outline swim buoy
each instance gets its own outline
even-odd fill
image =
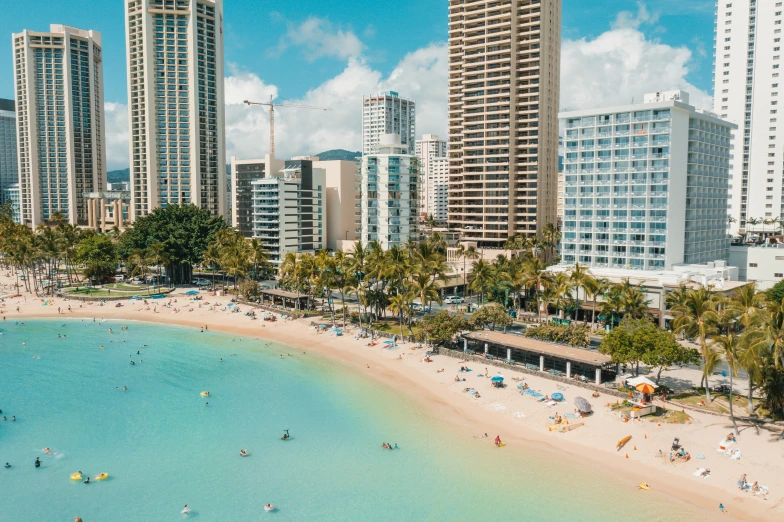
[[[70,475],[70,479],[73,480],[81,480],[82,478],[82,474],[81,472],[77,472]]]
[[[203,397],[209,397],[210,395],[210,393],[206,391],[202,392],[199,394]]]
[[[99,474],[93,479],[98,481],[107,479],[108,478],[108,474],[104,472]]]
[[[270,512],[274,510],[275,508],[275,506],[271,504],[268,504],[264,506],[264,510],[267,512]]]

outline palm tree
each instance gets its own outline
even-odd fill
[[[541,260],[535,257],[530,257],[525,263],[523,267],[523,279],[524,287],[532,289],[537,307],[537,319],[541,321],[541,294],[545,289],[550,278],[550,276],[545,272],[545,268]]]
[[[754,318],[756,313],[760,311],[763,304],[764,294],[756,291],[756,283],[750,283],[735,289],[732,296],[732,300],[729,306],[735,311],[738,316],[738,321],[741,326],[746,327],[750,326]]]
[[[493,277],[493,273],[490,265],[483,260],[473,262],[471,274],[473,279],[469,286],[473,290],[481,292],[481,303],[484,304],[484,295],[486,291],[491,285]]]
[[[468,289],[468,274],[466,270],[466,263],[468,259],[476,260],[481,256],[475,246],[471,245],[467,247],[463,244],[460,244],[456,250],[456,256],[463,259],[463,268],[464,290],[463,295],[466,296]]]
[[[146,279],[146,274],[148,270],[148,258],[142,249],[134,249],[129,256],[128,261],[133,268],[129,274],[130,277],[140,276],[142,280]]]
[[[749,341],[752,345],[759,349],[759,353],[767,353],[771,357],[776,368],[780,369],[784,360],[784,299],[780,302],[769,302],[759,320],[759,324],[758,329],[753,330],[748,333]]]
[[[728,366],[730,381],[729,402],[730,416],[734,426],[736,435],[739,435],[739,432],[733,410],[733,378],[738,376],[739,360],[739,348],[740,342],[738,337],[734,332],[730,332],[725,335],[717,336],[713,338],[712,345],[718,349],[718,353],[723,356]]]
[[[714,295],[708,288],[701,287],[698,289],[687,292],[685,303],[672,309],[675,319],[673,323],[676,332],[686,332],[689,337],[698,339],[703,362],[703,377],[701,383],[705,385],[706,399],[710,403],[710,394],[708,377],[712,371],[711,365],[712,353],[707,341],[708,336],[717,331],[715,326],[719,319],[716,309],[716,303]]]
[[[585,284],[584,289],[587,298],[591,299],[593,304],[591,322],[591,330],[593,330],[595,326],[595,316],[597,308],[597,301],[599,296],[603,296],[608,290],[610,287],[610,283],[607,279],[601,278],[595,278],[591,277]]]
[[[576,293],[576,305],[573,319],[574,318],[576,321],[576,314],[580,307],[579,292],[581,288],[586,289],[586,287],[593,278],[588,267],[575,262],[575,266],[569,271],[569,278]]]
[[[565,310],[567,301],[569,300],[573,286],[569,275],[563,272],[557,272],[554,276],[548,283],[547,288],[550,298],[550,302],[556,307],[556,316],[561,318],[561,311]]]
[[[395,294],[389,300],[389,307],[393,314],[397,314],[399,316],[400,328],[400,335],[402,340],[404,334],[403,331],[404,320],[403,318],[404,314],[408,314],[410,312],[410,308],[408,304],[410,297],[404,294]]]
[[[553,260],[555,256],[555,249],[562,236],[561,232],[554,223],[547,223],[542,230],[542,246],[550,251],[547,257],[548,262]]]
[[[156,265],[159,279],[161,275],[161,264],[167,264],[171,261],[167,253],[163,244],[159,242],[154,242],[146,248],[146,255],[150,263]]]

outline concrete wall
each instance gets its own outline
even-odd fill
[[[773,286],[784,278],[784,248],[763,247],[731,246],[730,251],[729,265],[739,267],[739,281],[756,281],[758,290],[764,290]]]

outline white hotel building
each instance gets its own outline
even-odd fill
[[[174,204],[193,204],[209,210],[215,215],[226,215],[226,174],[225,170],[223,20],[222,0],[125,0],[127,50],[131,172],[132,219],[148,214],[156,208]]]
[[[62,213],[70,224],[86,223],[87,218],[87,204],[84,193],[103,190],[106,172],[102,52],[101,33],[52,24],[48,32],[25,31],[12,35],[17,121],[20,222],[35,227],[50,220],[54,213]]]
[[[384,134],[399,134],[401,142],[406,148],[407,154],[415,154],[416,128],[416,105],[414,101],[401,98],[397,92],[391,91],[385,91],[375,95],[363,97],[363,104],[362,127],[363,137],[362,155],[377,153],[381,138]]]
[[[728,259],[729,243],[726,234],[727,194],[731,132],[733,125],[688,105],[688,93],[675,91],[645,95],[643,104],[570,112],[559,115],[565,127],[564,206],[562,249],[562,263],[604,267],[644,270],[669,270],[674,264],[691,264]]]
[[[419,159],[421,179],[420,190],[420,210],[422,219],[432,215],[440,222],[446,222],[447,216],[446,201],[444,198],[443,213],[438,207],[438,193],[443,191],[445,199],[448,189],[448,171],[443,178],[443,166],[445,162],[448,166],[446,141],[440,139],[439,135],[425,134],[421,140],[417,140],[415,144],[415,154]],[[442,188],[439,184],[441,180],[445,184]],[[440,169],[436,173],[434,169]]]
[[[377,154],[362,155],[361,166],[360,238],[363,245],[376,240],[385,251],[393,246],[403,247],[409,238],[416,239],[418,234],[419,184],[419,171],[418,158],[412,154],[408,154],[408,146],[401,144],[399,135],[392,134],[381,136]]]
[[[777,102],[784,101],[784,57],[782,41],[784,28],[784,2],[777,0],[717,0],[714,45],[714,110],[721,118],[736,124],[731,170],[729,214],[735,221],[729,224],[730,231],[736,234],[739,229],[750,231],[763,231],[765,223],[751,225],[748,221],[784,219],[784,107]],[[772,230],[769,223],[766,230]]]

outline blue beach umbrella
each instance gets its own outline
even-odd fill
[[[564,397],[562,393],[560,393],[556,392],[556,393],[551,394],[551,398],[554,400],[559,402],[564,400]]]
[[[504,377],[499,375],[497,375],[491,378],[491,382],[497,383],[502,382],[504,381]]]
[[[196,290],[193,290],[186,292],[186,295],[197,295],[200,293]]]

